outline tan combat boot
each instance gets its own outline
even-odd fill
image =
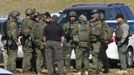
[[[81,75],[83,73],[79,71],[74,75]]]
[[[88,71],[86,71],[85,70],[84,75],[89,75]]]

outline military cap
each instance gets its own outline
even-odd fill
[[[79,18],[80,21],[87,21],[87,17],[84,15],[80,15]]]
[[[37,11],[35,11],[34,14],[34,16],[39,16],[41,14]]]
[[[98,10],[96,9],[92,9],[91,12],[91,14],[94,14],[98,13]]]
[[[28,15],[33,15],[34,14],[34,10],[30,8],[29,8],[25,10],[25,14]]]
[[[77,15],[75,11],[70,11],[69,13],[69,17],[76,17]]]
[[[17,18],[15,17],[20,16],[20,12],[18,10],[14,10],[10,12],[9,15],[10,16],[14,18]]]
[[[117,14],[116,17],[116,19],[120,18],[124,19],[124,18],[123,14]]]
[[[45,18],[51,18],[51,14],[49,12],[45,12],[45,14],[43,14],[47,17]]]
[[[95,18],[99,19],[99,14],[97,9],[93,9],[92,11],[91,9],[91,17],[97,17]]]

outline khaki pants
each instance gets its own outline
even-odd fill
[[[7,65],[8,59],[7,51],[6,48],[3,52],[4,65],[4,68],[7,69]]]
[[[55,64],[57,64],[58,71],[59,75],[65,75],[64,68],[63,52],[62,48],[60,44],[60,42],[56,41],[48,41],[46,42],[45,53],[46,58],[48,73],[48,75],[55,75]]]

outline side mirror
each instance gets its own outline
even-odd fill
[[[61,12],[57,13],[61,15],[62,13],[62,11],[59,11]]]

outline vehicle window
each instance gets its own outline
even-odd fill
[[[91,11],[89,10],[81,10],[83,11],[80,10],[78,11],[76,11],[78,15],[78,17],[82,14],[86,16],[89,21],[91,18],[90,14],[91,16]]]
[[[69,20],[68,15],[68,14],[71,10],[66,10],[68,11],[64,11],[62,12],[60,17],[59,18],[57,22],[61,25],[63,24],[63,25]],[[78,14],[77,15],[76,20],[78,20],[78,18],[81,14],[86,15],[87,19],[90,20],[91,18],[91,9],[86,9],[88,10],[72,10],[74,11]],[[98,10],[101,12],[105,14],[105,11],[103,10]]]
[[[129,29],[134,35],[134,27],[133,23],[128,23],[129,25]]]
[[[116,15],[119,14],[123,14],[125,19],[127,19],[126,14],[125,15],[124,11],[120,11],[123,9],[121,8],[115,8],[115,11]]]
[[[62,24],[67,22],[68,18],[67,19],[68,13],[69,12],[63,12],[60,16],[57,22],[58,23]]]
[[[2,30],[3,27],[3,21],[0,21],[0,33],[3,29]]]
[[[121,10],[119,8],[115,8],[115,10],[116,16],[118,14],[122,14]]]
[[[64,25],[68,20],[69,22],[69,18],[68,15],[70,11],[73,11],[71,10],[66,10],[68,11],[63,11],[57,22],[61,25],[63,24]],[[81,14],[86,15],[86,16],[88,20],[92,18],[91,17],[90,14],[91,16],[91,11],[89,10],[72,10],[75,11],[77,14],[76,20],[78,20],[78,18]]]
[[[106,12],[106,19],[109,20],[115,20],[115,14],[113,10],[114,9],[107,9]]]
[[[134,19],[133,14],[130,9],[126,6],[121,7],[124,9],[122,9],[127,18],[127,19],[132,20],[130,19]]]

